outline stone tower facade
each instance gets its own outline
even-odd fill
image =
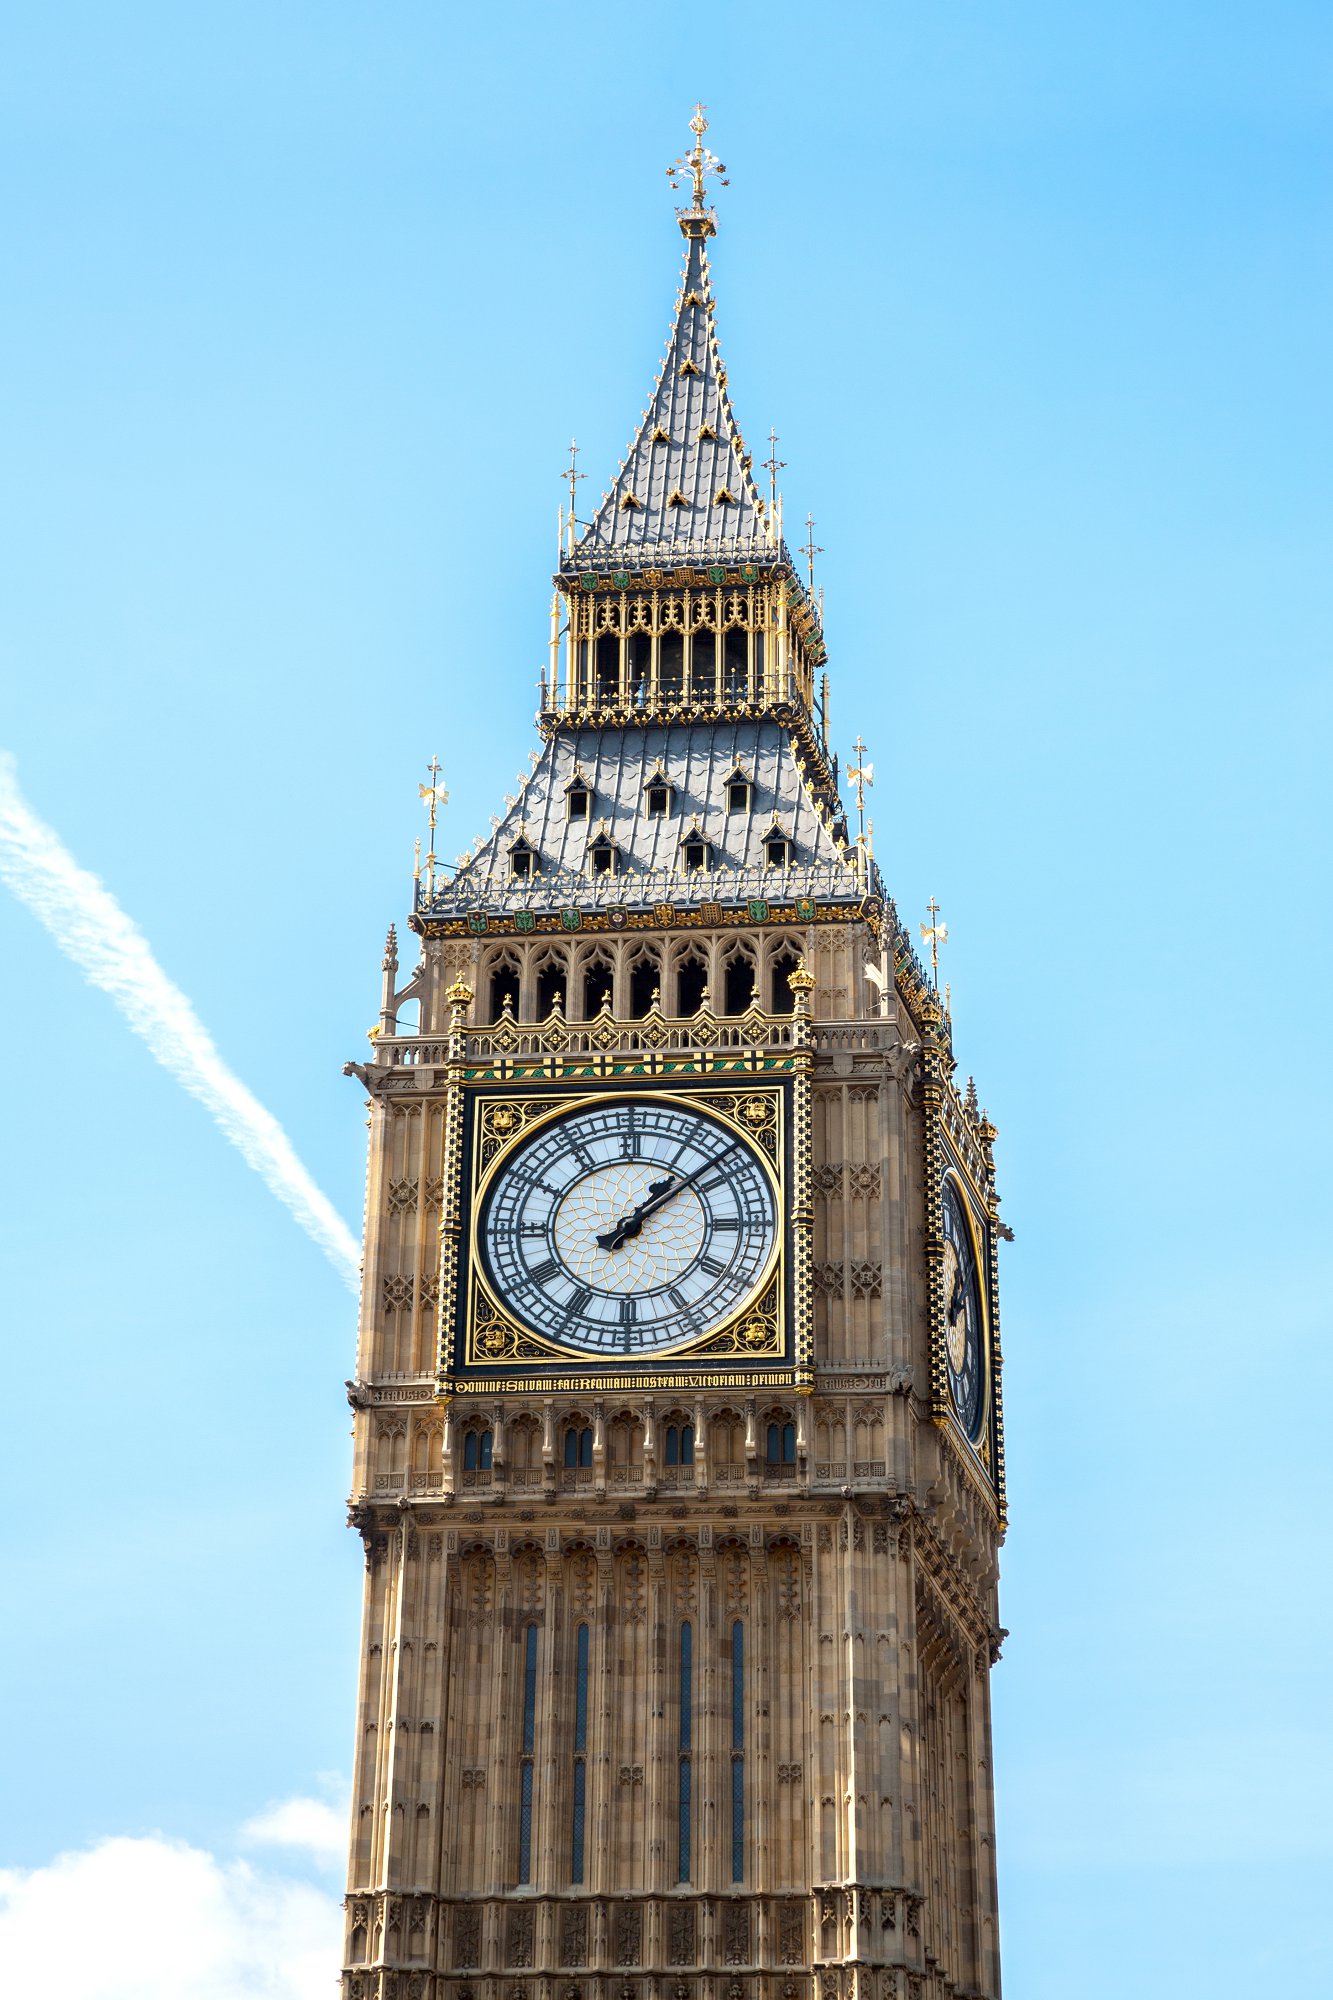
[[[351,1518],[365,1540],[366,1576],[343,1991],[350,2000],[992,2000],[1000,1993],[988,1678],[1000,1642],[995,1589],[1004,1511],[992,1125],[954,1078],[951,1026],[861,839],[850,839],[817,687],[825,652],[818,607],[783,542],[780,506],[757,489],[716,343],[701,116],[696,119],[682,281],[667,356],[639,433],[589,524],[570,520],[562,545],[537,756],[519,797],[449,879],[419,882],[411,916],[421,960],[402,984],[391,932],[373,1059],[351,1068],[369,1095],[370,1148]]]

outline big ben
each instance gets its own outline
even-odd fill
[[[997,1560],[1004,1522],[994,1128],[955,1075],[951,1018],[844,806],[831,741],[821,603],[785,541],[775,463],[761,480],[737,421],[718,342],[702,112],[682,168],[684,264],[666,356],[631,446],[602,498],[563,521],[535,756],[519,793],[451,875],[420,874],[409,919],[421,959],[404,978],[391,931],[372,1055],[352,1068],[368,1095],[370,1137],[351,1516],[367,1556],[343,1989],[345,2000],[986,2000],[1000,1993],[988,1676],[998,1653]]]

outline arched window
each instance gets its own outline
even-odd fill
[[[599,704],[607,705],[617,703],[620,697],[620,641],[616,634],[604,633],[596,640],[596,698]]]
[[[787,949],[773,959],[770,970],[771,988],[771,1008],[774,1014],[790,1014],[794,1012],[795,996],[790,984],[791,975],[799,969],[801,964],[800,956],[793,949]]]
[[[691,1876],[692,1708],[692,1624],[688,1620],[680,1627],[678,1685],[678,1798],[677,1881],[688,1882]]]
[[[609,1009],[613,1001],[614,974],[610,959],[600,954],[588,961],[584,969],[583,982],[583,1011],[585,1019],[592,1019],[605,1004]]]
[[[679,632],[667,632],[659,639],[659,664],[658,668],[660,700],[664,703],[675,703],[680,701],[683,691],[683,638]]]
[[[520,1804],[518,1882],[524,1885],[531,1880],[531,1863],[538,1629],[534,1623],[526,1626],[524,1639],[522,1746],[520,1768]]]
[[[653,952],[643,952],[634,961],[630,969],[629,1014],[632,1019],[641,1019],[648,1014],[655,997],[660,997],[660,963]]]
[[[500,1021],[507,1000],[512,1011],[517,1015],[520,995],[520,975],[517,963],[507,957],[496,961],[491,971],[489,996],[491,1021]]]
[[[754,960],[747,951],[742,950],[734,954],[725,964],[723,990],[724,1012],[729,1016],[739,1015],[747,1011],[755,998],[756,977]]]
[[[668,1466],[688,1466],[694,1463],[694,1430],[692,1424],[669,1424],[666,1435],[665,1461]]]
[[[708,989],[707,963],[700,954],[692,953],[680,961],[677,970],[677,1014],[681,1017],[693,1015],[703,1005]]]
[[[731,1819],[732,1881],[744,1881],[745,1839],[745,1718],[744,1653],[744,1626],[738,1619],[733,1623],[731,1637],[731,1694],[732,1756]]]
[[[567,1007],[567,979],[566,966],[561,958],[552,956],[538,970],[536,989],[536,1004],[538,1020],[543,1020],[554,1011],[558,1003],[561,1010]]]
[[[699,631],[694,634],[691,644],[691,697],[694,702],[708,704],[715,702],[717,689],[716,638],[711,631]]]
[[[584,1879],[584,1857],[586,1801],[586,1770],[589,1652],[589,1626],[582,1622],[576,1630],[576,1706],[575,1711],[571,1849],[571,1881],[580,1885]]]
[[[766,1461],[769,1466],[794,1466],[796,1459],[796,1430],[793,1422],[770,1421],[767,1427],[766,1446]]]
[[[748,699],[748,651],[747,634],[742,630],[734,628],[726,632],[724,642],[724,679],[726,700],[732,704]]]
[[[631,634],[627,641],[626,652],[630,692],[636,696],[642,689],[646,695],[650,669],[651,639],[647,633],[642,631]]]

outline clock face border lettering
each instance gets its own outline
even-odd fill
[[[499,1311],[537,1353],[594,1368],[681,1359],[757,1311],[777,1316],[770,1338],[790,1339],[782,1267],[790,1226],[783,1192],[788,1162],[788,1090],[775,1078],[748,1090],[742,1078],[711,1077],[711,1093],[732,1098],[737,1108],[708,1103],[706,1089],[621,1086],[612,1092],[530,1093],[543,1101],[501,1149],[481,1159],[477,1146],[491,1092],[478,1093],[471,1106],[470,1276],[458,1358],[466,1368],[488,1365],[468,1352],[467,1328],[479,1305]],[[520,1096],[502,1099],[521,1110]]]

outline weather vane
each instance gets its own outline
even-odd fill
[[[430,785],[418,785],[419,797],[427,806],[429,839],[426,858],[427,874],[427,895],[433,895],[436,860],[435,841],[438,808],[448,803],[448,793],[439,783],[441,769],[437,757],[433,755],[427,768],[431,779]]]
[[[574,544],[574,532],[576,524],[576,488],[578,481],[585,479],[587,475],[577,470],[577,460],[580,450],[575,439],[571,439],[569,464],[560,476],[568,483],[569,489],[568,546],[572,551]]]
[[[933,921],[919,926],[922,941],[930,941],[933,984],[937,994],[939,989],[938,971],[939,967],[939,946],[947,941],[948,935],[947,925]],[[934,921],[940,916],[940,907],[933,895],[927,905],[928,913]]]
[[[666,170],[674,188],[679,189],[681,175],[688,174],[692,177],[693,205],[695,211],[702,212],[704,204],[705,175],[715,174],[722,185],[729,185],[724,164],[703,144],[703,134],[708,128],[708,121],[704,115],[705,107],[697,102],[689,126],[694,135],[694,143],[690,150]]]
[[[874,787],[874,766],[866,761],[866,747],[858,731],[858,736],[852,748],[857,762],[848,768],[847,778],[856,785],[856,798],[859,824],[858,845],[865,840],[865,793],[867,788]]]
[[[768,438],[770,445],[770,457],[761,463],[764,469],[768,470],[770,475],[770,506],[776,508],[777,482],[777,472],[786,467],[786,462],[776,458],[776,446],[779,440],[775,429],[771,429]]]
[[[806,523],[808,534],[807,544],[801,546],[800,552],[807,557],[810,592],[813,598],[814,584],[814,557],[818,554],[825,552],[822,546],[815,544],[813,540],[814,519],[812,514],[808,514]]]

